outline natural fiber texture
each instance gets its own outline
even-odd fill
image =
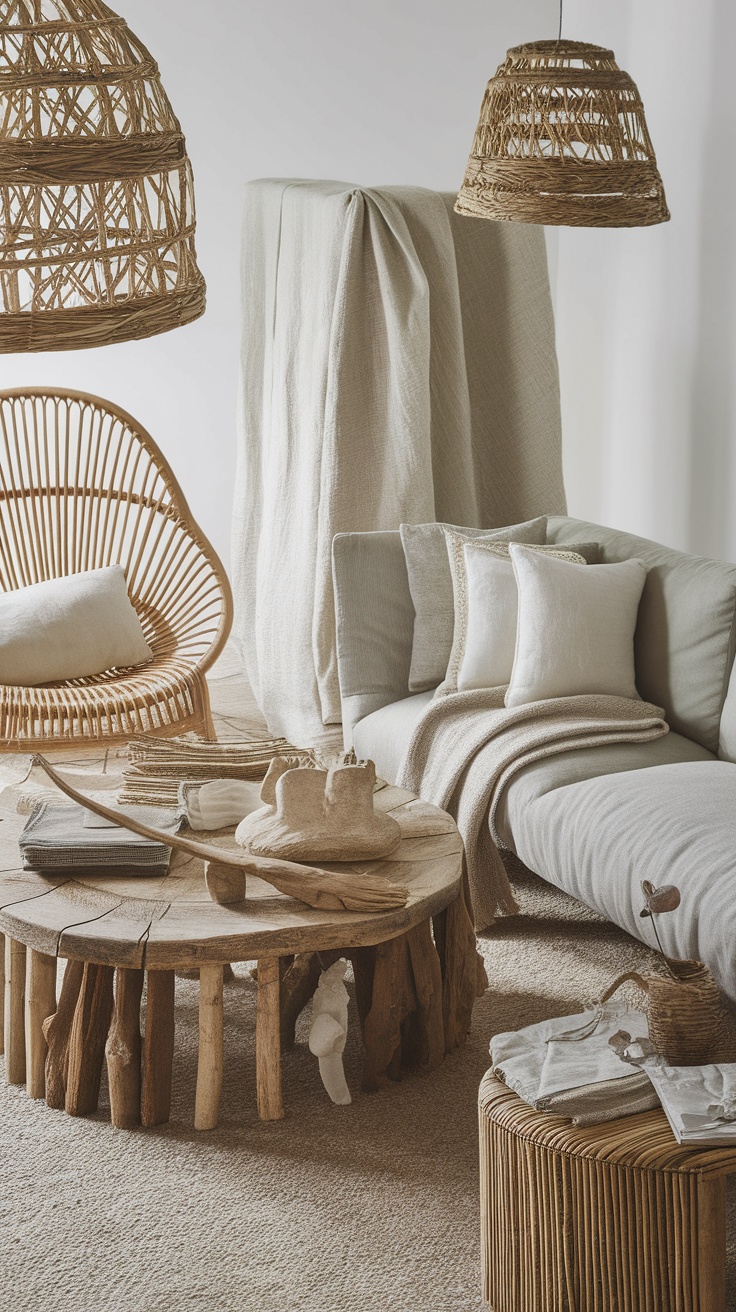
[[[699,961],[679,961],[668,959],[670,975],[658,974],[647,979],[649,1034],[656,1051],[672,1065],[699,1065],[714,1061],[732,1061],[736,1055],[729,1030],[723,998],[709,970]]]
[[[255,1055],[256,985],[245,963],[235,965],[235,980],[224,988],[225,1042],[220,1126],[205,1135],[192,1130],[197,1064],[199,986],[195,980],[177,979],[172,1118],[170,1124],[143,1131],[116,1131],[110,1125],[106,1075],[96,1118],[71,1118],[29,1098],[25,1088],[0,1086],[0,1195],[6,1208],[1,1312],[252,1312],[488,1312],[481,1295],[478,1202],[477,1087],[489,1064],[490,1034],[577,1011],[623,968],[652,971],[656,955],[539,879],[528,878],[515,888],[525,915],[502,921],[481,943],[492,987],[476,1002],[468,1042],[429,1076],[412,1076],[375,1095],[359,1093],[362,1055],[352,982],[345,1073],[355,1101],[345,1108],[330,1105],[308,1044],[310,1010],[299,1021],[296,1046],[283,1057],[285,1120],[260,1122],[256,1108]],[[227,648],[208,678],[215,722],[230,737],[268,732]],[[18,784],[17,757],[3,763],[3,782]],[[731,1272],[736,1277],[736,1237],[731,1229]]]
[[[235,631],[253,688],[271,733],[319,746],[324,726],[342,720],[332,567],[333,538],[347,531],[396,529],[401,522],[503,525],[521,522],[563,505],[557,363],[543,232],[535,229],[466,223],[452,212],[453,197],[413,187],[363,188],[341,183],[266,180],[247,185],[243,235],[243,325],[240,424],[233,524],[233,581],[236,604]],[[380,565],[353,595],[366,607],[383,595],[385,575]],[[370,625],[366,624],[366,651],[380,645]],[[362,687],[385,690],[384,676]]]
[[[638,89],[630,77],[617,66],[612,50],[576,41],[542,41],[509,49],[505,60],[487,86],[463,185],[454,208],[463,215],[538,224],[596,226],[645,226],[666,221],[670,217]]]
[[[204,673],[224,645],[232,619],[231,594],[223,566],[195,523],[171,469],[150,436],[129,415],[97,397],[49,389],[0,393],[0,589],[9,591],[47,579],[116,564],[124,566],[129,594],[155,658],[145,666],[32,688],[0,686],[0,744],[27,747],[53,741],[105,739],[151,732],[162,734],[192,730],[213,737]]]
[[[154,737],[132,739],[128,747],[129,764],[123,774],[123,788],[118,799],[120,804],[145,804],[161,806],[176,806],[182,784],[228,779],[262,781],[272,760],[277,756],[297,757],[305,764],[309,761],[315,762],[314,753],[298,750],[282,738],[210,743],[203,743],[177,737],[164,740]]]
[[[482,1252],[484,1296],[497,1312],[564,1312],[568,1309],[634,1309],[638,1312],[701,1312],[734,1306],[718,1299],[718,1282],[724,1278],[725,1242],[725,1175],[736,1173],[736,1152],[731,1148],[695,1150],[677,1145],[663,1111],[650,1111],[589,1129],[576,1129],[557,1117],[537,1113],[488,1073],[481,1083],[479,1099]]]
[[[0,0],[0,84],[3,90],[0,141],[0,352],[77,349],[150,336],[192,321],[205,311],[205,284],[196,262],[193,180],[182,131],[164,91],[154,59],[123,21],[99,0]]]
[[[495,828],[494,815],[503,790],[515,775],[534,760],[583,747],[622,742],[646,742],[669,732],[660,709],[646,702],[595,694],[545,700],[512,708],[504,707],[505,688],[454,693],[431,702],[415,727],[396,782],[453,815],[464,841],[474,920],[478,930],[493,924],[497,914],[513,914],[517,908],[499,850],[502,842]]]

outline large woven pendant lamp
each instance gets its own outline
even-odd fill
[[[164,91],[154,59],[126,25],[102,0],[0,0],[0,352],[59,350],[90,347],[158,334],[196,319],[205,309],[205,284],[196,262],[193,182],[183,134]]]
[[[508,50],[505,61],[487,85],[465,178],[454,209],[468,216],[542,224],[605,227],[643,226],[664,222],[670,218],[640,96],[634,81],[618,67],[612,50],[581,42],[559,39],[531,43]]]

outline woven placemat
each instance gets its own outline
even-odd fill
[[[203,783],[215,779],[262,780],[275,756],[298,757],[302,760],[317,761],[313,750],[298,749],[283,738],[221,742],[204,742],[192,736],[175,738],[136,737],[128,743],[128,763],[123,773],[123,785],[118,797],[119,804],[136,803],[160,806],[176,806],[181,782]]]

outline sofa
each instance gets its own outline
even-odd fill
[[[637,558],[648,568],[634,638],[636,685],[640,697],[662,708],[670,731],[652,742],[622,743],[564,751],[526,766],[510,780],[497,807],[495,823],[504,845],[529,869],[644,942],[652,943],[650,922],[641,918],[641,879],[678,885],[683,899],[677,913],[660,918],[659,930],[666,951],[675,957],[703,959],[727,995],[736,1002],[736,676],[733,671],[736,642],[736,565],[695,557],[623,532],[562,515],[547,521],[547,543],[562,546],[582,541],[599,543],[602,564]],[[379,775],[394,783],[415,726],[435,694],[430,690],[412,694],[408,687],[415,616],[399,531],[338,534],[333,545],[338,667],[346,748],[375,761]]]

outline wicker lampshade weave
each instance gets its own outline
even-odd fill
[[[0,0],[0,352],[58,350],[97,346],[160,333],[196,319],[205,309],[205,284],[196,262],[193,180],[182,131],[164,91],[155,60],[122,20],[99,0]]]
[[[465,178],[455,206],[457,213],[477,217],[554,225],[630,227],[662,223],[670,218],[640,96],[634,81],[618,66],[612,51],[583,42],[552,39],[512,48],[487,86]]]

